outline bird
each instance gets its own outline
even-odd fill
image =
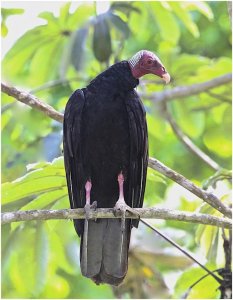
[[[84,88],[75,90],[70,97],[65,107],[63,129],[63,144],[64,160],[70,205],[72,209],[79,208],[84,208],[86,213],[86,220],[74,219],[74,226],[77,234],[81,237],[80,248],[80,265],[82,275],[93,280],[97,285],[103,283],[117,286],[124,280],[128,267],[128,255],[131,232],[132,227],[138,227],[139,219],[125,219],[125,212],[143,206],[148,160],[148,136],[146,118],[146,112],[141,100],[135,89],[139,83],[139,79],[146,74],[154,74],[163,79],[167,84],[170,80],[170,76],[160,60],[153,52],[146,50],[141,50],[127,60],[120,61],[111,66],[96,77]],[[115,212],[120,212],[122,218],[94,219],[90,217],[91,210],[97,208],[113,208]]]

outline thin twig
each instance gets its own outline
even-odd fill
[[[207,111],[219,106],[224,105],[222,104],[226,104],[222,102],[216,102],[214,103],[213,103],[209,105],[203,106],[199,106],[192,109],[190,110],[193,112]]]
[[[67,85],[71,82],[76,81],[82,80],[80,79],[82,78],[76,77],[72,77],[74,78],[64,79],[60,79],[48,82],[42,85],[31,90],[30,89],[30,93],[36,93],[47,89],[54,88],[57,86],[62,85]],[[83,77],[82,79],[83,80]]]
[[[216,196],[211,193],[209,193],[198,187],[193,183],[183,176],[175,171],[169,168],[155,158],[149,158],[149,167],[150,167],[155,170],[162,174],[171,179],[200,198],[204,200],[207,203],[226,216],[230,218],[231,218],[232,212],[230,208],[229,208],[220,201]]]
[[[187,149],[203,161],[210,167],[214,170],[217,171],[221,169],[220,165],[219,165],[205,153],[198,147],[194,144],[190,138],[183,132],[169,112],[168,107],[166,101],[163,101],[162,104],[163,114],[167,121],[168,121],[174,132],[181,142],[185,145]]]
[[[134,208],[135,214],[129,213],[131,212],[126,212],[126,218],[137,219],[139,214],[141,218],[152,219],[157,219],[172,220],[203,224],[227,228],[231,228],[231,220],[210,215],[198,213],[173,210],[162,208],[157,208],[154,207],[150,208]],[[1,220],[2,224],[7,224],[7,223],[24,221],[35,220],[67,219],[84,219],[86,215],[84,209],[63,209],[61,210],[36,210],[24,211],[6,212],[1,214]],[[122,218],[114,214],[114,210],[109,208],[99,208],[94,211],[91,211],[91,218]]]
[[[223,280],[221,279],[217,276],[211,271],[202,264],[190,253],[187,250],[180,246],[175,242],[161,232],[161,231],[154,227],[150,224],[144,220],[140,220],[140,221],[155,232],[172,245],[188,257],[193,261],[196,263],[210,275],[214,278],[215,278],[215,280],[221,284]]]
[[[232,104],[232,103],[231,99],[228,98],[223,95],[220,95],[212,92],[210,91],[205,92],[210,96],[214,98],[220,102],[229,103],[227,104]]]
[[[13,107],[16,102],[16,101],[9,103],[3,106],[2,106],[1,110],[1,114],[2,114],[6,111]]]

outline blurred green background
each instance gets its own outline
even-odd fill
[[[137,90],[144,93],[143,100],[146,109],[149,134],[149,154],[185,176],[199,186],[210,183],[209,177],[215,174],[212,169],[188,150],[176,137],[163,115],[161,103],[154,104],[145,95],[177,86],[204,82],[231,72],[231,26],[226,1],[190,2],[86,2],[18,2],[2,2],[2,42],[4,53],[2,60],[2,81],[30,92],[62,113],[70,95],[75,89],[83,87],[94,77],[113,63],[130,57],[141,49],[151,50],[159,56],[173,79],[167,87],[157,77],[146,75]],[[180,298],[194,282],[205,273],[175,249],[140,223],[139,230],[133,229],[131,243],[128,274],[122,286],[115,288],[106,285],[98,286],[81,276],[79,266],[79,240],[76,235],[71,221],[55,220],[43,222],[33,221],[2,226],[2,298]],[[62,153],[62,124],[55,121],[2,93],[2,211],[38,209],[60,209],[69,207]],[[181,129],[208,155],[224,168],[231,170],[231,84],[226,84],[207,92],[169,102],[169,109]],[[221,230],[214,227],[171,221],[153,220],[152,223],[177,242],[191,251],[212,270],[223,267],[225,262],[222,244]],[[156,172],[148,169],[146,192],[144,206],[149,207],[153,206],[192,211],[206,212],[215,215],[220,215],[189,192]],[[218,283],[208,276],[191,290],[188,298],[219,299]],[[222,180],[209,187],[227,205],[232,187],[227,180]]]

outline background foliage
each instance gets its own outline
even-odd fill
[[[153,50],[161,59],[172,77],[171,85],[165,87],[159,79],[148,75],[142,81],[138,90],[147,94],[176,86],[203,82],[224,74],[231,72],[231,31],[226,2],[162,2],[111,2],[107,11],[103,12],[103,3],[61,3],[60,14],[55,16],[52,1],[51,10],[40,13],[37,17],[44,20],[44,24],[30,29],[15,42],[2,60],[2,76],[5,81],[29,91],[62,112],[72,91],[85,86],[89,81],[108,66],[119,60],[126,59],[141,49]],[[203,272],[164,241],[142,226],[133,232],[128,274],[123,286],[113,289],[109,286],[98,286],[81,276],[79,266],[79,240],[76,235],[71,221],[61,221],[14,223],[2,226],[2,297],[10,298],[180,298],[194,282],[202,276]],[[62,125],[55,121],[3,94],[2,95],[2,166],[3,174],[2,211],[37,209],[60,209],[69,207],[62,154]],[[209,93],[203,93],[170,103],[169,108],[180,127],[197,145],[224,168],[231,169],[231,85],[225,85],[214,89]],[[150,154],[201,186],[215,173],[205,163],[188,151],[175,135],[163,116],[161,104],[154,105],[147,97],[143,97],[148,121]],[[213,270],[224,266],[221,232],[215,227],[168,221],[154,220],[154,224],[183,246],[192,251]],[[149,168],[144,206],[159,206],[190,211],[199,211],[217,214],[198,198]],[[219,298],[218,284],[210,276],[190,291],[189,298]],[[21,27],[24,21],[24,15],[19,2],[15,9],[2,8],[2,33],[3,37],[13,28],[7,28],[7,18],[14,18],[14,14],[21,14]],[[227,203],[230,193],[229,181],[220,181],[212,188],[217,196]]]

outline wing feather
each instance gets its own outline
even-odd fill
[[[71,208],[82,208],[85,204],[84,174],[83,169],[81,151],[81,130],[82,113],[85,101],[85,97],[82,90],[76,90],[71,96],[68,101],[66,106],[64,115],[63,132],[63,142],[64,158],[67,182],[70,204]],[[74,220],[76,230],[79,235],[82,233],[83,227],[83,220]]]
[[[127,108],[129,120],[130,138],[130,167],[129,190],[129,198],[131,199],[132,207],[136,207],[138,208],[142,207],[145,189],[148,160],[148,140],[147,133],[146,114],[142,103],[136,92],[132,92],[131,99],[127,103]],[[133,222],[134,225],[137,226],[137,222]]]

